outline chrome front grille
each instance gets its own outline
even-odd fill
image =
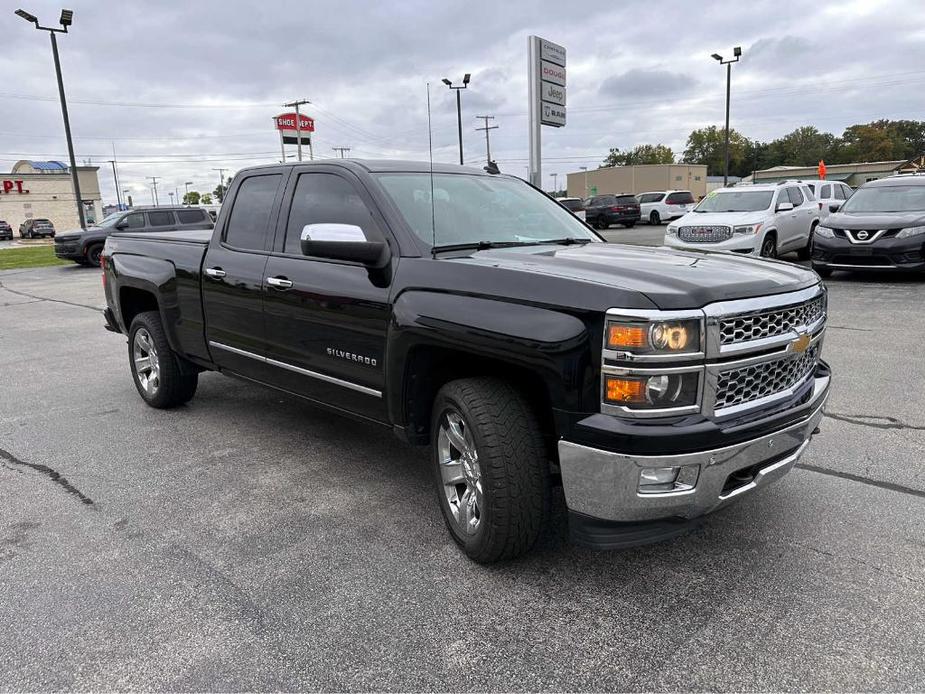
[[[789,354],[783,358],[737,369],[721,372],[717,382],[714,410],[720,410],[752,402],[787,391],[800,383],[815,370],[819,355],[819,345],[815,344],[801,354],[794,355]]]
[[[825,313],[825,296],[821,294],[800,304],[788,307],[744,315],[733,316],[720,321],[720,343],[725,346],[784,334],[794,330],[812,325]]]
[[[678,237],[683,241],[692,242],[715,243],[727,240],[732,237],[732,229],[727,226],[681,226],[678,231]]]

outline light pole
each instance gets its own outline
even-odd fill
[[[461,114],[461,101],[460,92],[467,88],[471,77],[470,73],[465,73],[461,86],[453,86],[453,84],[447,77],[442,79],[443,83],[456,92],[458,124],[459,154],[459,161],[460,165],[464,165],[463,152],[462,123]]]
[[[120,194],[120,187],[117,173],[116,168],[116,160],[109,160],[112,166],[114,179],[114,183],[116,192],[117,200],[117,206],[120,211],[122,208],[122,200]]]
[[[553,194],[554,194],[558,191],[557,184],[557,173],[552,173],[550,174],[553,180]]]
[[[584,171],[584,198],[588,198],[588,180],[587,175],[588,167],[582,165],[579,169]]]
[[[730,103],[731,81],[731,64],[739,61],[742,51],[740,46],[733,49],[734,58],[729,60],[724,60],[722,56],[716,53],[711,56],[722,65],[727,65],[726,103],[725,118],[725,134],[724,157],[724,187],[728,186],[729,166],[730,159],[729,148],[729,139]]]
[[[216,190],[220,190],[222,194],[219,203],[223,203],[224,193],[224,178],[223,173],[225,169],[223,168],[214,168],[211,170],[219,172],[219,188]],[[302,157],[299,157],[300,162]]]
[[[168,192],[168,195],[170,199],[170,205],[173,206],[174,204],[174,192]]]
[[[78,211],[79,222],[82,229],[86,229],[86,223],[77,170],[70,127],[56,38],[56,33],[67,33],[73,21],[73,10],[62,9],[59,20],[62,28],[48,27],[41,26],[35,16],[22,9],[17,9],[14,14],[35,25],[35,29],[47,31],[50,35],[60,100],[63,118],[71,172],[72,182],[74,189]]]
[[[122,189],[123,199],[125,200],[126,208],[130,208],[131,206],[129,203],[129,189]]]
[[[185,192],[184,201],[185,205],[190,203],[186,202],[188,200],[189,186],[193,184],[193,182],[188,181],[184,183],[185,187]]]

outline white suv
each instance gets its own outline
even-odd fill
[[[802,180],[812,191],[820,209],[820,220],[824,220],[831,212],[830,206],[840,206],[852,195],[853,191],[849,186],[843,183],[821,180]]]
[[[694,207],[695,203],[694,197],[690,191],[670,190],[668,191],[648,192],[639,194],[636,196],[640,204],[640,218],[654,225],[680,218]]]
[[[669,247],[684,249],[721,250],[772,258],[795,250],[801,259],[809,258],[812,232],[819,221],[819,208],[808,186],[797,181],[786,181],[776,184],[765,184],[718,189],[708,194],[695,209],[667,227],[664,244]]]

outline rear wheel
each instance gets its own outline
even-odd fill
[[[776,236],[772,233],[768,233],[763,240],[760,250],[760,256],[767,258],[777,258],[777,253]]]
[[[629,223],[625,223],[624,226],[625,228],[630,229],[634,227],[635,226],[635,222],[627,222]]]
[[[198,373],[192,365],[184,361],[170,348],[157,311],[149,311],[138,314],[132,322],[129,333],[128,348],[131,373],[138,392],[147,404],[155,408],[164,409],[180,405],[190,400],[195,393],[198,383]]]
[[[605,230],[609,228],[609,226],[601,216],[596,221],[596,228],[600,230]]]
[[[449,382],[439,392],[434,403],[432,424],[434,465],[439,502],[448,528],[453,538],[473,561],[488,563],[521,555],[533,547],[549,511],[550,477],[545,445],[538,420],[523,394],[506,381],[492,378],[472,378]]]
[[[651,225],[661,225],[661,219],[658,211],[653,210],[650,215],[649,220]]]

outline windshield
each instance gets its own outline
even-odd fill
[[[770,207],[773,191],[724,191],[711,193],[695,208],[694,212],[702,213],[707,212],[750,212],[764,210]]]
[[[120,211],[111,214],[105,217],[97,226],[102,227],[110,227],[115,225],[122,217],[124,213]]]
[[[503,243],[531,243],[572,238],[584,241],[599,240],[577,217],[521,180],[513,178],[458,174],[433,174],[433,184],[429,173],[389,173],[376,175],[378,180],[397,207],[414,233],[424,242],[438,246],[484,242]],[[432,185],[434,202],[431,206]]]
[[[894,186],[876,186],[867,188],[863,187],[857,190],[842,206],[840,211],[848,213],[876,213],[925,211],[925,185],[896,185]]]

